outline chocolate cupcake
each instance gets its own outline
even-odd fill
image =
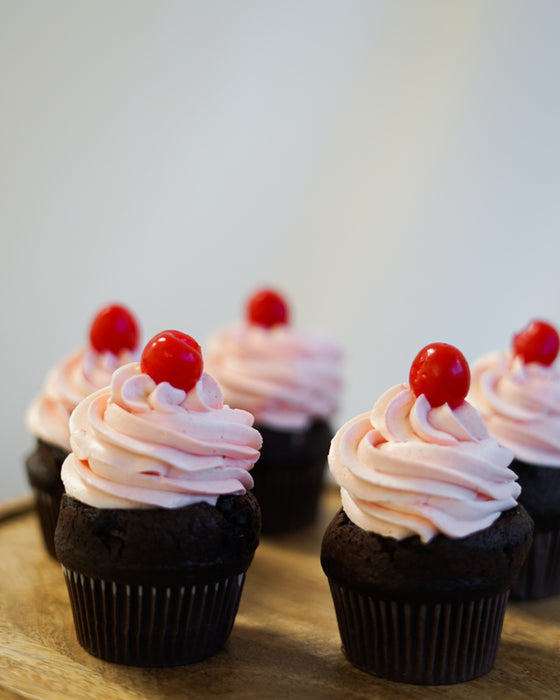
[[[525,330],[514,336],[511,350],[488,353],[475,362],[472,367],[473,377],[469,399],[480,411],[492,435],[516,455],[511,467],[517,473],[521,489],[519,501],[527,510],[536,525],[532,547],[512,591],[512,599],[525,600],[545,598],[560,593],[560,375],[554,366],[559,346],[558,332],[550,324],[539,320],[531,322]]]
[[[72,452],[63,463],[62,474],[65,490],[55,535],[56,551],[66,578],[78,641],[90,653],[107,661],[138,666],[174,666],[197,662],[218,652],[227,641],[235,619],[246,574],[259,541],[260,507],[250,490],[253,484],[249,471],[258,458],[261,438],[249,413],[224,406],[218,384],[204,372],[200,347],[193,339],[177,331],[167,331],[150,340],[143,353],[141,363],[131,363],[114,372],[110,386],[91,395],[79,404],[70,419]]]
[[[136,358],[139,335],[138,324],[133,314],[122,305],[111,305],[99,310],[90,327],[89,343],[72,354],[49,372],[42,392],[31,403],[26,413],[26,428],[36,439],[36,447],[26,460],[26,472],[33,492],[43,540],[48,552],[55,558],[54,534],[63,488],[60,473],[62,464],[70,450],[69,418],[72,411],[81,400],[96,390],[108,385],[114,370]]]
[[[254,492],[262,508],[263,534],[279,533],[296,530],[311,525],[315,520],[332,432],[330,421],[337,408],[341,382],[340,375],[341,352],[337,344],[325,335],[297,331],[289,323],[289,311],[286,301],[274,290],[261,290],[251,297],[247,306],[246,320],[227,327],[212,338],[208,346],[207,367],[220,384],[227,404],[250,411],[255,417],[255,425],[263,437],[261,456],[253,473],[255,484]]]
[[[409,384],[398,385],[385,393],[370,411],[347,422],[333,437],[328,464],[341,489],[342,507],[328,527],[322,542],[321,563],[332,593],[344,654],[356,667],[389,680],[427,685],[459,683],[490,671],[496,658],[509,591],[531,544],[533,524],[525,509],[516,502],[519,491],[515,474],[507,467],[514,456],[490,437],[478,412],[464,400],[469,385],[469,368],[460,351],[446,344],[436,343],[422,349],[412,365]]]

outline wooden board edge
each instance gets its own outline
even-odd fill
[[[34,506],[34,500],[32,494],[28,493],[29,494],[5,500],[0,502],[0,523],[1,523],[12,518],[27,514],[33,510]]]

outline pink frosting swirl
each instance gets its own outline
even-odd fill
[[[126,350],[117,355],[109,351],[99,352],[86,345],[61,362],[48,373],[43,390],[32,402],[28,408],[25,419],[27,428],[31,434],[68,451],[70,450],[70,440],[69,421],[71,413],[81,400],[93,392],[110,384],[112,374],[117,368],[136,359],[137,354]]]
[[[552,467],[560,467],[560,375],[554,366],[545,366],[538,363],[524,363],[508,350],[486,354],[471,366],[471,385],[469,399],[478,409],[486,422],[489,431],[501,443],[513,451],[516,457],[525,462]]]
[[[229,327],[217,334],[210,340],[205,358],[207,368],[220,384],[227,404],[248,410],[254,415],[257,422],[280,429],[305,430],[315,418],[330,419],[337,410],[341,385],[340,368],[342,354],[338,345],[329,337],[321,334],[297,331],[289,326],[279,325],[269,329],[243,322]]]
[[[150,507],[179,508],[202,500],[214,505],[221,494],[240,494],[253,487],[253,481],[249,471],[258,459],[262,438],[252,426],[253,418],[248,412],[224,406],[220,389],[212,377],[204,372],[196,385],[188,392],[173,387],[167,381],[156,384],[152,378],[141,372],[139,363],[131,363],[114,372],[110,387],[99,390],[82,401],[73,412],[70,421],[72,452],[64,462],[61,475],[67,493],[85,503],[99,508],[127,508]]]
[[[408,386],[402,383],[387,391],[376,403],[371,412],[360,415],[343,425],[333,439],[329,455],[329,467],[340,488],[343,508],[350,520],[363,529],[399,539],[417,534],[425,543],[439,533],[455,538],[464,537],[490,526],[502,512],[515,506],[520,490],[515,474],[508,468],[514,455],[490,436],[479,413],[466,400],[453,410],[446,404],[433,409],[424,396],[416,398]]]

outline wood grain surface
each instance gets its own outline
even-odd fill
[[[142,669],[109,664],[87,654],[76,641],[64,580],[59,565],[45,553],[29,498],[0,506],[0,698],[90,699],[189,698],[336,698],[353,699],[450,697],[479,699],[532,698],[560,698],[560,596],[548,600],[529,603],[509,603],[502,639],[495,667],[483,677],[460,685],[426,688],[383,681],[353,668],[343,657],[328,585],[318,560],[322,533],[339,505],[338,491],[326,489],[322,501],[318,525],[300,534],[263,539],[248,574],[238,616],[226,648],[211,659],[190,666],[167,669]]]

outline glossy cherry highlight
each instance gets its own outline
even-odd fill
[[[199,344],[191,336],[176,330],[167,330],[156,335],[146,344],[141,357],[141,371],[148,375],[157,383],[167,381],[173,386],[187,392],[194,387],[202,375],[203,367],[202,351]]]
[[[409,383],[414,393],[418,398],[423,393],[433,409],[446,403],[453,409],[463,402],[468,392],[470,384],[470,369],[467,361],[461,352],[455,347],[446,343],[437,342],[425,346],[417,355],[411,365],[409,377]]]
[[[535,319],[528,324],[523,330],[513,336],[512,347],[514,354],[519,357],[526,363],[536,362],[549,367],[554,361],[558,354],[560,346],[559,334],[552,325],[542,320]]]
[[[134,350],[138,346],[139,338],[139,326],[133,313],[123,305],[115,304],[102,308],[95,317],[90,327],[90,343],[97,352],[110,351],[117,355],[124,350]]]
[[[279,293],[272,289],[263,289],[256,292],[249,300],[247,305],[246,314],[248,321],[252,324],[270,328],[276,325],[287,324],[289,321],[289,310],[287,302]]]

